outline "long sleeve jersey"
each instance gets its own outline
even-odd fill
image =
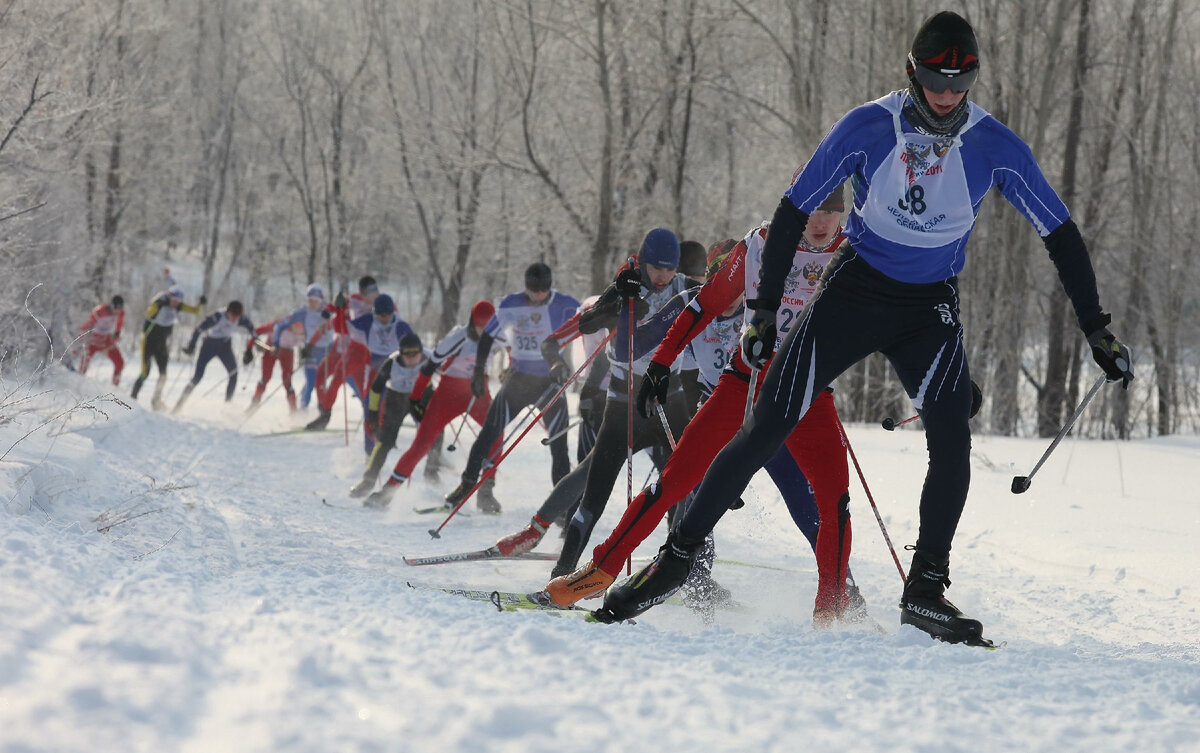
[[[372,369],[379,369],[387,358],[398,349],[400,338],[413,331],[409,324],[395,314],[391,323],[385,324],[380,323],[373,313],[366,313],[350,322],[351,339],[366,346],[370,353],[370,364]]]
[[[702,333],[744,293],[748,301],[758,299],[760,287],[760,270],[770,223],[764,223],[748,233],[731,251],[722,265],[706,282],[668,332],[653,357],[654,362],[667,366],[674,363],[686,346]],[[842,233],[834,233],[829,243],[821,248],[812,247],[802,236],[790,255],[790,268],[783,277],[777,315],[777,348],[818,286],[822,273],[843,240]],[[727,367],[745,376],[751,371],[740,355],[740,346],[734,356],[730,357]],[[744,318],[748,321],[752,312],[748,306],[744,308]]]
[[[149,333],[152,328],[164,328],[173,327],[177,320],[180,311],[198,315],[202,313],[202,309],[200,305],[182,303],[177,309],[170,304],[171,298],[165,291],[154,298],[145,311],[145,321],[143,327],[143,333]]]
[[[113,309],[110,304],[100,304],[91,310],[88,318],[80,329],[80,334],[89,334],[119,338],[124,323],[124,309]]]
[[[208,315],[194,330],[189,341],[189,348],[194,348],[202,333],[207,340],[231,340],[232,335],[236,328],[240,327],[246,330],[252,341],[255,336],[255,328],[249,318],[243,315],[234,320],[230,319],[224,311],[217,311]]]
[[[535,376],[549,376],[549,367],[541,355],[541,346],[543,341],[574,316],[580,305],[579,300],[553,289],[544,304],[535,304],[522,292],[510,294],[502,300],[493,317],[484,328],[484,333],[499,342],[509,345],[514,370]]]
[[[853,191],[853,208],[844,233],[863,260],[879,271],[900,282],[929,283],[957,276],[964,267],[966,246],[982,201],[993,186],[1028,220],[1042,238],[1085,332],[1101,315],[1095,277],[1085,245],[1063,202],[1049,185],[1027,144],[975,103],[968,103],[968,120],[955,136],[932,136],[917,129],[903,113],[910,94],[899,91],[853,109],[833,126],[784,196],[773,223],[780,237],[768,241],[763,267],[762,300],[769,304],[781,296],[782,273],[790,264],[791,250],[808,217],[833,189],[850,177]]]

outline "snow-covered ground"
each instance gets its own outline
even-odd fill
[[[1009,493],[1012,475],[1028,473],[1046,441],[976,437],[972,493],[956,539],[950,597],[1006,647],[997,651],[943,645],[897,623],[900,580],[858,482],[851,483],[856,532],[852,568],[886,636],[863,630],[813,631],[810,618],[815,576],[812,556],[765,477],[756,479],[745,509],[729,514],[718,531],[718,576],[746,609],[721,613],[712,627],[682,606],[660,606],[632,625],[602,626],[550,613],[498,613],[491,606],[405,583],[530,591],[545,584],[548,562],[510,562],[408,568],[400,557],[479,548],[522,526],[549,488],[548,454],[536,429],[506,462],[497,489],[505,514],[455,518],[436,542],[426,533],[441,517],[415,515],[454,484],[466,450],[446,454],[452,467],[433,488],[417,477],[386,512],[332,509],[363,469],[362,445],[337,433],[253,436],[299,425],[278,396],[239,430],[250,393],[240,388],[231,406],[205,381],[179,417],[152,413],[143,406],[102,405],[108,420],[83,410],[17,441],[55,411],[107,391],[103,362],[88,378],[65,375],[46,393],[2,412],[36,407],[1,426],[0,484],[0,751],[711,751],[1200,751],[1200,439],[1176,437],[1120,443],[1066,440],[1021,497]],[[925,468],[922,432],[857,425],[847,430],[896,546],[915,539],[916,501]],[[596,535],[607,535],[625,498],[622,480]],[[662,540],[656,534],[638,554],[648,557]],[[553,530],[540,547],[554,551],[560,540]],[[650,467],[637,459],[637,483]]]

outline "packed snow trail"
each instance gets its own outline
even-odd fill
[[[1121,443],[1066,440],[1021,497],[1008,492],[1012,475],[1027,471],[1045,448],[1044,441],[975,437],[972,490],[952,554],[950,598],[1006,648],[993,652],[943,644],[896,623],[900,580],[856,481],[850,506],[858,518],[851,564],[871,610],[890,634],[851,629],[817,632],[810,627],[815,574],[811,553],[767,481],[755,481],[745,509],[729,513],[717,531],[717,576],[747,611],[719,611],[712,627],[683,606],[663,605],[629,625],[603,626],[550,614],[497,612],[495,606],[405,584],[533,592],[545,585],[551,563],[505,559],[415,569],[401,558],[478,549],[523,526],[549,489],[548,451],[528,440],[502,466],[496,491],[505,513],[454,518],[436,542],[412,507],[435,504],[454,481],[466,450],[448,454],[441,487],[414,478],[385,511],[331,509],[362,471],[361,437],[330,432],[255,438],[304,423],[274,399],[237,433],[250,393],[239,388],[232,404],[196,393],[177,417],[108,405],[109,420],[78,415],[17,443],[0,466],[0,751],[536,751],[678,749],[780,751],[823,748],[868,751],[1200,750],[1200,506],[1200,439],[1175,437]],[[886,433],[875,424],[846,427],[895,544],[915,539],[916,503],[926,461],[919,427]],[[39,398],[42,416],[74,399],[108,392],[99,363],[87,379],[64,375],[56,393]],[[41,419],[24,412],[0,427],[0,447],[9,447]],[[622,489],[594,535],[604,536],[616,521]],[[663,538],[659,532],[637,554],[650,557]],[[555,528],[535,551],[558,549]]]

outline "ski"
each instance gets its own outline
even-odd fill
[[[255,438],[265,438],[274,437],[295,435],[307,433],[318,434],[324,433],[343,432],[343,429],[330,429],[328,428],[317,431],[310,431],[302,427],[300,428],[255,434],[251,435]]]
[[[363,505],[348,505],[334,504],[329,502],[324,498],[322,498],[322,504],[333,509],[348,510],[358,510],[363,509]]]
[[[410,566],[420,566],[485,560],[504,559],[509,560],[513,559],[543,561],[557,561],[558,554],[534,552],[506,556],[500,553],[498,547],[493,546],[486,549],[424,557],[403,557],[403,561]]]
[[[413,512],[419,514],[449,513],[453,508],[453,506],[442,504],[438,505],[425,507],[413,507]],[[468,516],[471,514],[464,511],[460,511],[460,515]]]
[[[552,604],[544,592],[526,593],[478,590],[424,585],[406,581],[407,586],[416,590],[434,590],[464,597],[469,600],[491,603],[499,611],[543,611],[555,614],[568,614],[576,616],[588,622],[601,622],[590,611],[573,607],[561,608]]]

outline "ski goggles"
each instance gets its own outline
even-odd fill
[[[423,356],[423,351],[419,348],[408,348],[400,350],[400,352],[402,357],[410,358],[413,357],[419,357]]]
[[[919,63],[909,52],[908,59],[908,72],[912,74],[920,86],[934,93],[941,93],[949,89],[956,93],[963,93],[969,90],[974,83],[979,71],[978,62],[971,63],[970,67],[958,69],[936,69],[927,67],[924,63]]]

